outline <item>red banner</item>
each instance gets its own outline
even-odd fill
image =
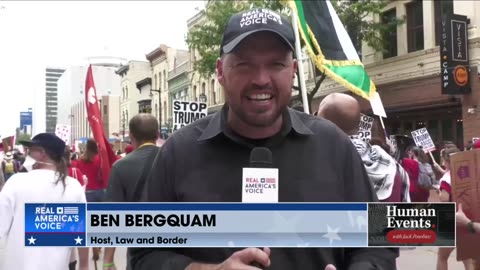
[[[85,87],[85,101],[89,124],[91,128],[95,141],[97,142],[99,155],[101,163],[101,167],[102,177],[105,187],[108,180],[111,168],[111,167],[116,160],[116,157],[105,135],[103,128],[103,122],[99,107],[93,76],[92,67],[90,64],[87,73]]]

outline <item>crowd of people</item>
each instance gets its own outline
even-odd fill
[[[92,139],[87,141],[84,152],[77,156],[55,135],[46,133],[38,134],[29,141],[19,142],[28,149],[25,159],[20,166],[6,163],[3,175],[7,180],[0,194],[0,239],[7,239],[6,254],[2,262],[5,269],[75,269],[87,270],[90,256],[88,248],[78,248],[78,255],[69,248],[61,247],[25,249],[23,236],[24,202],[244,202],[239,182],[242,178],[242,167],[247,167],[251,149],[258,146],[269,147],[273,154],[273,164],[279,171],[278,202],[404,202],[451,201],[450,156],[460,150],[452,142],[445,142],[441,147],[441,162],[434,162],[407,136],[395,136],[395,143],[387,139],[381,127],[374,125],[370,142],[362,140],[356,136],[360,119],[360,108],[355,98],[345,94],[333,94],[324,98],[315,114],[309,114],[288,108],[297,67],[294,51],[295,37],[288,18],[283,18],[280,25],[276,16],[264,18],[261,23],[238,27],[243,13],[232,16],[226,27],[217,64],[218,80],[225,92],[226,103],[220,111],[199,120],[177,131],[160,147],[156,146],[159,128],[157,119],[149,114],[138,114],[129,121],[131,140],[129,152],[114,163],[108,179],[101,172],[97,143]],[[199,270],[260,269],[345,270],[396,269],[397,248],[252,248],[243,249],[225,248],[206,249],[130,248],[128,254],[128,269],[154,270]],[[106,248],[103,252],[103,270],[115,270],[115,248]],[[453,249],[439,249],[437,270],[447,269],[447,259]],[[460,208],[457,215],[459,225],[472,227],[473,232],[478,231],[478,225],[467,218]],[[93,249],[93,260],[98,260],[101,254],[99,249]],[[465,269],[472,269],[472,261],[465,261]]]

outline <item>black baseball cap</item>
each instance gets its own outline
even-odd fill
[[[19,141],[20,144],[26,147],[39,146],[43,148],[53,155],[51,158],[57,161],[61,159],[64,153],[66,145],[64,141],[54,134],[52,133],[40,133],[32,138],[30,141]]]
[[[222,43],[220,49],[220,55],[232,52],[243,40],[252,34],[262,31],[268,31],[276,34],[291,48],[293,53],[295,52],[295,37],[292,25],[291,24],[289,18],[269,9],[261,8],[254,8],[247,11],[237,13],[231,16],[225,28]]]

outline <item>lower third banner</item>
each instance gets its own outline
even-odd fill
[[[280,247],[363,247],[367,245],[367,204],[282,204],[246,204],[240,203],[218,204],[213,203],[183,204],[158,204],[88,204],[87,225],[87,245],[92,246],[194,247],[246,247],[257,246]]]
[[[31,246],[146,247],[305,247],[427,246],[455,246],[455,204],[451,203],[428,204],[424,203],[370,203],[210,203],[90,203],[88,204],[26,204],[25,221],[25,246]]]

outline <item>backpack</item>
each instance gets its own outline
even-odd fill
[[[433,180],[424,164],[418,162],[419,166],[418,185],[420,187],[427,190],[431,189],[434,183],[433,184]]]

